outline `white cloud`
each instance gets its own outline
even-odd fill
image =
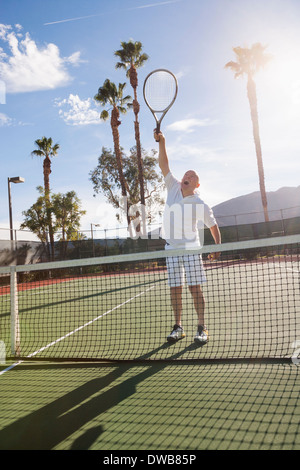
[[[80,52],[75,52],[69,57],[65,58],[61,57],[60,50],[55,44],[51,43],[41,46],[36,43],[30,36],[29,33],[24,34],[20,33],[21,29],[21,25],[16,25],[14,30],[12,26],[0,24],[0,39],[6,45],[7,51],[0,47],[0,78],[6,83],[6,92],[11,93],[29,92],[40,90],[48,90],[67,85],[72,79],[67,69],[67,65],[78,65],[80,62]]]
[[[94,124],[99,124],[100,120],[100,114],[98,110],[92,107],[92,102],[91,97],[85,100],[81,100],[78,95],[70,94],[67,99],[59,100],[55,100],[55,105],[60,108],[59,113],[60,117],[64,120],[66,124],[76,126]]]
[[[215,147],[206,147],[197,143],[193,144],[185,144],[178,139],[172,144],[168,144],[168,154],[170,154],[170,160],[178,162],[198,162],[200,158],[201,162],[211,162],[215,163],[224,162],[224,149]]]
[[[194,132],[195,128],[210,126],[215,124],[215,121],[210,120],[209,118],[201,119],[192,118],[188,118],[183,120],[177,121],[167,126],[167,130],[176,131],[182,131],[187,133]]]
[[[74,66],[79,66],[80,63],[84,63],[88,61],[85,61],[80,58],[81,54],[79,51],[77,51],[70,56],[66,58],[64,58],[65,63],[69,63]]]
[[[5,38],[7,34],[7,33],[13,28],[9,25],[0,24],[0,39],[5,39]],[[19,30],[19,27],[18,28]]]
[[[27,122],[18,121],[14,118],[12,118],[7,115],[3,113],[0,113],[0,127],[17,126],[29,126],[33,124],[29,122]]]
[[[3,113],[0,113],[0,127],[9,126],[13,124],[13,120],[9,117]]]

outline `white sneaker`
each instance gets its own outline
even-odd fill
[[[208,342],[209,338],[208,331],[205,327],[201,326],[199,326],[196,334],[194,338],[194,341],[199,344],[204,344]]]
[[[167,341],[171,343],[172,343],[184,338],[186,336],[183,330],[183,328],[178,325],[174,325],[173,329],[170,335],[167,336]]]

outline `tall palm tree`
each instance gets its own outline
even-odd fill
[[[118,87],[108,79],[106,79],[102,87],[99,88],[97,93],[94,98],[97,101],[103,106],[109,105],[111,110],[111,120],[110,120],[113,138],[115,156],[117,161],[118,171],[121,186],[122,196],[127,198],[127,184],[123,173],[122,162],[122,156],[120,146],[119,132],[118,128],[121,123],[120,119],[120,113],[125,114],[128,108],[132,106],[132,98],[128,95],[123,97],[123,91],[127,83],[119,83]],[[109,117],[109,110],[105,109],[100,113],[100,119],[106,121]],[[127,206],[127,220],[129,225],[130,221],[128,214],[128,204]]]
[[[122,68],[126,70],[132,87],[134,92],[133,109],[135,116],[135,120],[134,124],[135,128],[135,135],[137,155],[140,193],[141,203],[145,207],[145,190],[144,186],[143,163],[140,137],[139,122],[138,117],[140,106],[137,97],[138,77],[136,69],[144,65],[144,63],[149,59],[148,55],[142,52],[142,43],[137,41],[133,42],[131,39],[128,43],[124,42],[121,42],[122,49],[116,51],[114,55],[121,60],[116,64],[116,69]]]
[[[36,139],[35,143],[38,149],[32,151],[31,155],[40,157],[44,158],[43,164],[44,186],[44,191],[46,204],[48,224],[49,228],[49,233],[51,249],[51,256],[54,260],[54,235],[51,216],[50,190],[50,183],[49,179],[51,172],[51,158],[57,155],[59,148],[59,143],[53,144],[52,138],[46,138],[45,136],[40,139]]]
[[[234,78],[239,78],[245,74],[247,77],[247,94],[250,106],[251,116],[258,168],[260,189],[265,221],[268,222],[269,218],[267,204],[267,199],[265,185],[264,170],[263,166],[261,145],[259,131],[256,86],[253,77],[255,73],[265,66],[267,62],[271,59],[271,55],[265,53],[266,46],[262,46],[260,43],[256,43],[250,48],[237,47],[232,49],[236,55],[236,62],[232,61],[228,62],[224,67],[229,68],[234,72]]]

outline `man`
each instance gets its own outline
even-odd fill
[[[193,170],[187,171],[180,182],[176,180],[170,170],[164,135],[160,132],[154,131],[154,138],[159,144],[159,165],[165,180],[167,191],[166,212],[169,216],[168,220],[164,219],[164,237],[166,241],[166,249],[183,248],[189,250],[200,246],[199,233],[198,228],[200,223],[206,225],[210,230],[216,244],[221,244],[221,237],[219,229],[211,209],[198,197],[197,190],[200,186],[198,174]],[[182,311],[182,287],[184,283],[184,273],[188,284],[198,317],[198,326],[194,341],[200,344],[205,344],[208,340],[208,332],[204,319],[205,301],[201,287],[206,280],[201,255],[190,255],[187,250],[187,255],[176,257],[167,257],[167,265],[172,306],[175,320],[175,324],[171,333],[167,338],[168,342],[173,342],[186,337],[181,323]],[[210,258],[217,258],[219,254],[213,253]],[[176,208],[173,212],[170,208]]]

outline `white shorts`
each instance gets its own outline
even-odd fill
[[[185,278],[188,285],[190,286],[202,284],[206,282],[206,278],[203,264],[201,255],[197,254],[190,255],[186,255],[174,257],[167,257],[166,261],[168,273],[168,282],[170,287],[176,287],[181,286],[185,284]]]

